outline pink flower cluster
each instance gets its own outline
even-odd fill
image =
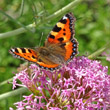
[[[27,87],[31,92],[32,90],[32,94],[28,96],[23,96],[25,100],[15,103],[17,110],[41,110],[39,109],[48,110],[94,110],[98,109],[97,110],[101,109],[106,110],[110,109],[110,76],[106,73],[108,72],[108,68],[106,66],[102,66],[100,62],[95,60],[89,60],[88,58],[84,57],[77,57],[72,60],[68,65],[63,65],[63,66],[60,70],[52,72],[44,70],[39,69],[36,65],[32,64],[31,65],[30,67],[20,72],[14,77],[13,84],[13,88],[14,88],[19,85],[19,86],[23,86]],[[22,83],[22,85],[17,83],[16,80],[19,79]],[[11,107],[10,110],[12,109]]]

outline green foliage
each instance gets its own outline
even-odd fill
[[[35,20],[36,22],[36,31],[37,32],[33,33],[29,31],[15,36],[11,35],[10,37],[2,39],[0,39],[0,82],[1,82],[10,78],[13,76],[12,72],[17,72],[17,68],[20,64],[24,62],[18,59],[14,59],[9,53],[8,50],[12,47],[33,47],[38,46],[42,36],[41,46],[44,42],[46,38],[46,37],[51,30],[52,28],[59,19],[63,16],[61,12],[61,16],[51,20],[52,21],[47,21],[40,25],[37,25],[37,22],[52,14],[56,11],[69,4],[72,0],[43,0],[30,0],[24,1],[24,5],[23,3],[22,5],[20,0],[16,1],[17,0],[2,0],[2,2],[0,2],[0,9],[5,12],[10,16],[25,26],[29,24],[32,24]],[[75,7],[72,8],[68,11],[66,12],[70,12],[74,13],[74,14],[77,19],[75,27],[76,34],[75,36],[77,39],[79,43],[79,56],[84,55],[92,54],[94,52],[105,45],[109,40],[110,42],[110,13],[109,15],[110,9],[110,4],[109,0],[87,0],[89,1],[82,0],[82,3],[81,3],[74,8]],[[21,26],[12,20],[8,19],[8,17],[3,15],[4,14],[0,13],[0,34],[3,33],[15,30]],[[12,106],[14,102],[18,101],[19,100],[19,96],[16,97],[12,97],[0,102],[0,109],[4,110],[8,109],[7,106]],[[6,84],[0,88],[0,94],[6,92],[11,91],[12,86],[10,85],[12,84]],[[110,66],[109,62],[103,60],[103,65],[107,65]],[[42,35],[43,32],[43,37]]]

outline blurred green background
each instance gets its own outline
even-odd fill
[[[68,12],[72,12],[76,18],[77,20],[75,24],[75,33],[76,31],[75,38],[78,40],[79,44],[79,53],[78,57],[83,55],[87,56],[102,47],[108,42],[110,42],[110,0],[82,0],[82,2],[76,6],[67,11]],[[44,42],[48,34],[57,22],[64,14],[60,13],[62,14],[58,17],[47,22],[48,21],[45,22],[41,25],[36,26],[36,32],[32,33],[28,31],[24,33],[14,36],[13,37],[13,33],[10,37],[0,39],[0,82],[2,82],[8,79],[14,77],[13,72],[17,72],[17,67],[18,69],[19,65],[25,62],[18,59],[14,59],[9,53],[8,50],[12,47],[32,47],[39,46],[39,43],[42,36],[41,46]],[[2,10],[13,18],[20,22],[26,26],[32,23],[36,20],[36,21],[45,18],[43,17],[47,17],[63,7],[67,5],[73,1],[74,0],[30,0],[24,1],[24,8],[21,8],[23,5],[21,0],[0,0],[0,10]],[[0,13],[0,34],[3,33],[14,30],[21,27],[16,23],[15,23],[7,17]],[[23,95],[19,95],[14,97],[10,97],[4,100],[0,101],[0,110],[8,110],[10,106],[13,107],[13,103],[21,100]],[[7,92],[12,90],[12,84],[10,84],[6,83],[5,85],[1,86],[0,87],[0,94]],[[105,60],[101,60],[103,65],[106,65],[110,67],[110,63],[109,62]]]

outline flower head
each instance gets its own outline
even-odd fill
[[[41,108],[49,110],[60,110],[64,109],[73,110],[90,110],[101,109],[105,110],[109,108],[110,106],[110,76],[106,73],[108,72],[108,68],[106,66],[102,66],[100,62],[95,60],[89,60],[88,58],[84,57],[77,57],[72,60],[68,65],[64,65],[60,70],[52,72],[44,70],[40,70],[36,65],[32,64],[29,68],[22,71],[15,76],[13,82],[13,87],[15,88],[17,84],[16,79],[18,79],[22,82],[22,86],[24,86],[28,88],[33,94],[29,96],[25,96],[23,101],[19,102],[15,104],[17,108],[21,107],[25,108],[29,108],[33,110],[37,109],[38,110]],[[31,75],[28,74],[32,73],[31,74]]]

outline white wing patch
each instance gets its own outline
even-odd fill
[[[63,19],[67,19],[67,17],[65,16],[63,16]]]

